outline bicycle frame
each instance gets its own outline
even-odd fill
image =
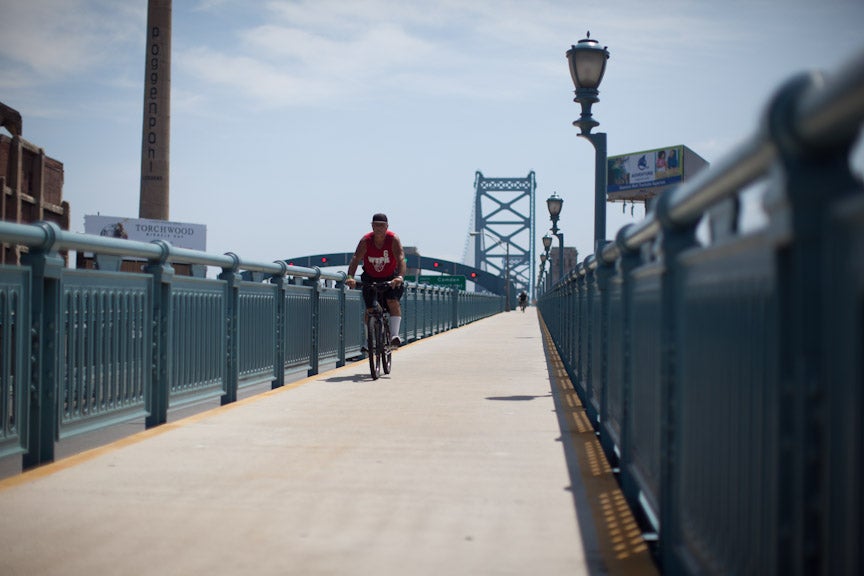
[[[367,310],[367,351],[369,355],[370,373],[373,379],[378,379],[382,371],[385,375],[390,373],[392,362],[391,338],[389,320],[390,315],[384,295],[385,291],[391,286],[389,282],[378,282],[368,285],[376,291],[373,308]]]

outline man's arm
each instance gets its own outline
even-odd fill
[[[359,265],[362,261],[366,250],[366,243],[361,239],[350,261],[348,266],[346,284],[352,288],[357,284],[353,277]]]
[[[406,273],[406,265],[404,251],[398,235],[395,235],[393,241],[393,245],[394,257],[397,258],[397,273],[399,283],[404,282],[404,276]]]

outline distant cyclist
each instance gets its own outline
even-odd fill
[[[375,213],[372,218],[372,231],[362,237],[348,266],[346,283],[351,289],[357,285],[353,277],[362,261],[363,271],[360,278],[363,285],[363,297],[368,312],[374,309],[376,291],[368,285],[374,282],[392,281],[392,287],[384,293],[390,316],[391,335],[394,335],[391,345],[398,346],[402,344],[399,335],[401,320],[401,308],[399,300],[404,292],[404,276],[406,269],[403,247],[397,234],[389,230],[388,217],[382,213]]]
[[[526,308],[527,304],[528,297],[525,291],[523,291],[518,295],[519,305],[520,307],[522,312],[524,312]]]

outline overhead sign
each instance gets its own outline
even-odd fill
[[[406,276],[405,279],[410,282],[417,282],[420,284],[425,284],[450,288],[455,288],[461,290],[466,290],[466,277],[463,275],[419,275],[419,281],[415,280],[416,276]]]
[[[206,225],[146,219],[127,218],[99,215],[85,215],[85,233],[89,234],[149,242],[159,239],[170,242],[173,246],[202,251],[206,251]]]

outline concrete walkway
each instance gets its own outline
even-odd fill
[[[404,347],[395,354],[392,375],[373,382],[368,376],[368,363],[360,362],[223,407],[165,425],[0,482],[0,575],[128,575],[491,575],[656,574],[645,545],[554,351],[550,349],[533,308],[525,312],[509,312]]]

